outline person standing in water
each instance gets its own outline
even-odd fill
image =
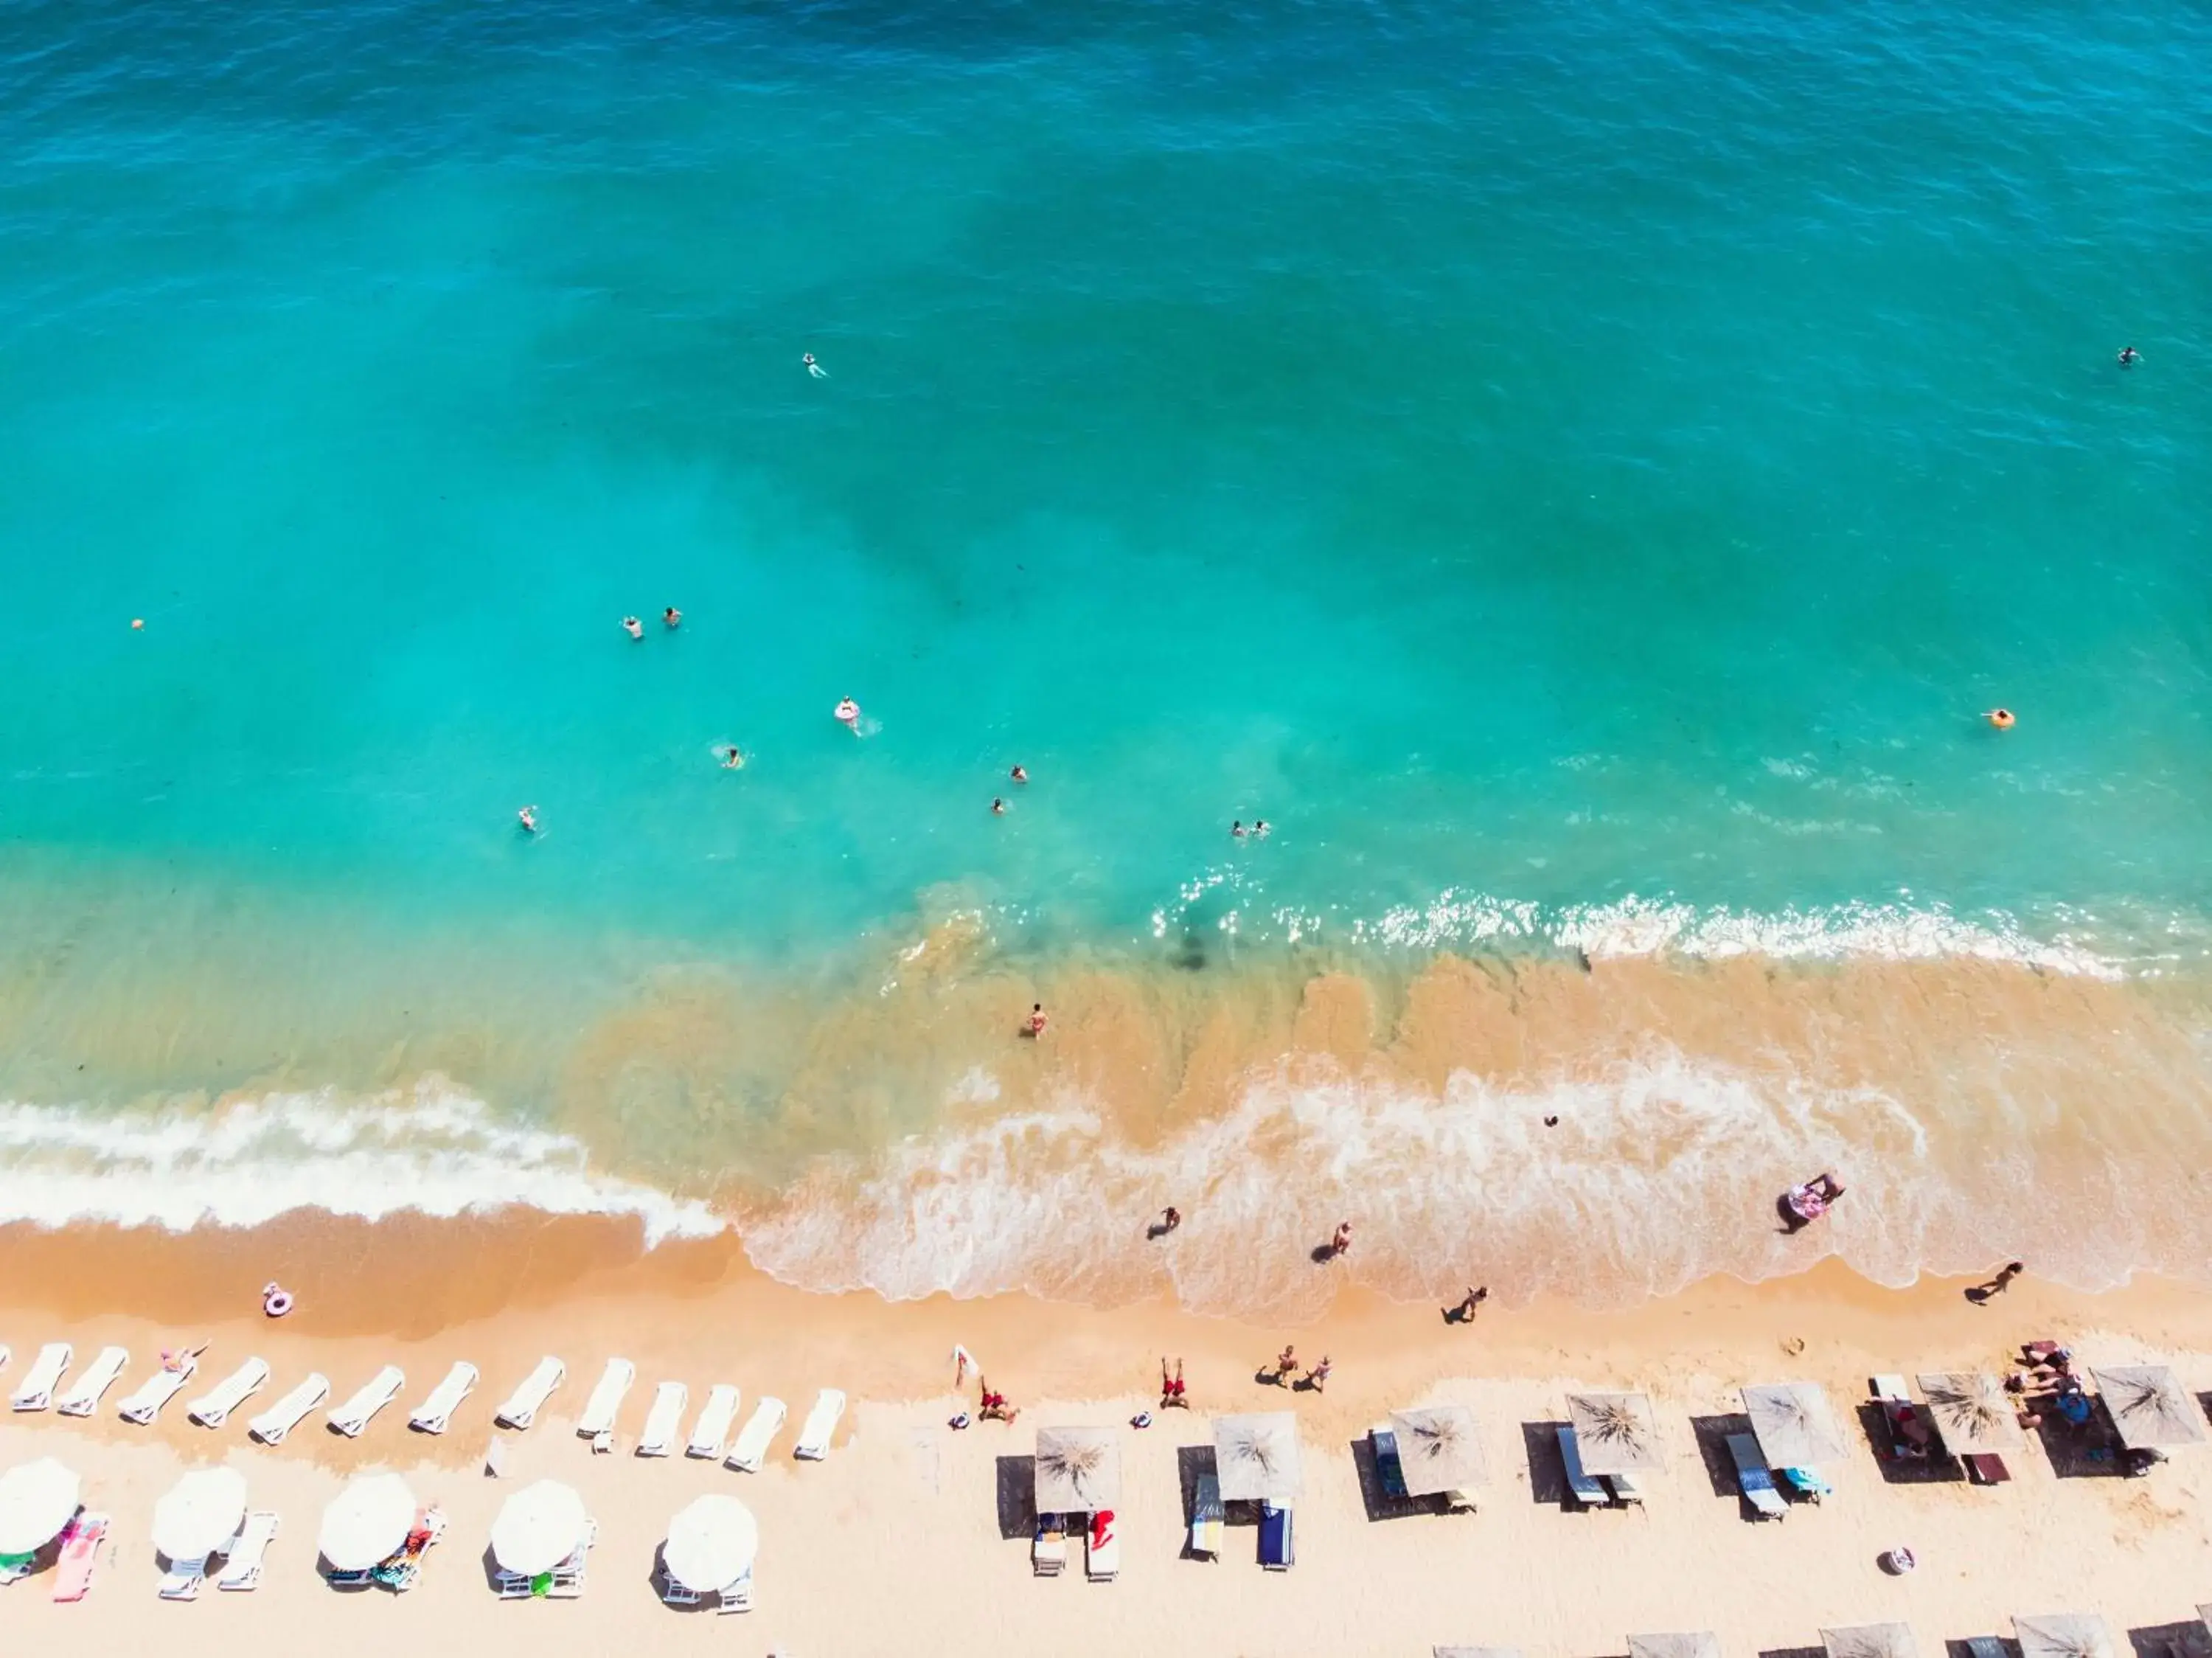
[[[665,627],[672,631],[680,625],[682,619],[682,613],[676,607],[672,606],[665,607],[662,617]]]
[[[520,826],[526,833],[533,835],[538,832],[539,826],[537,808],[533,804],[520,808],[517,815]]]
[[[861,712],[860,705],[848,696],[840,699],[835,709],[835,717],[855,735],[859,735],[858,727]]]
[[[1015,764],[1011,769],[1009,776],[1013,783],[1025,785],[1030,780],[1025,767],[1019,764]]]
[[[642,640],[643,635],[642,625],[639,619],[635,615],[623,617],[622,623],[623,631],[634,641]]]

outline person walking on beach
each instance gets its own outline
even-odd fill
[[[1182,1362],[1179,1356],[1175,1360],[1173,1373],[1170,1377],[1168,1360],[1164,1355],[1162,1362],[1161,1408],[1190,1408],[1184,1383]]]
[[[2016,1260],[2007,1263],[1994,1277],[1984,1283],[1972,1287],[1965,1292],[1966,1298],[1976,1304],[1984,1304],[2008,1289],[2013,1281],[2025,1271],[2024,1263]]]
[[[1340,1222],[1331,1240],[1328,1253],[1332,1259],[1341,1256],[1347,1253],[1351,1244],[1352,1226],[1349,1219]]]
[[[1462,1324],[1472,1323],[1480,1305],[1487,1297],[1487,1288],[1470,1286],[1462,1302],[1453,1308],[1447,1310],[1445,1316],[1448,1321]]]
[[[1276,1361],[1272,1379],[1276,1386],[1288,1386],[1299,1368],[1295,1356],[1294,1344],[1287,1344]]]
[[[1049,1020],[1040,1003],[1033,1003],[1032,1010],[1025,1023],[1024,1030],[1027,1036],[1033,1039],[1041,1039],[1048,1029]]]
[[[1171,1204],[1164,1210],[1158,1221],[1152,1229],[1152,1234],[1155,1237],[1163,1236],[1172,1232],[1179,1227],[1182,1218],[1178,1209]]]
[[[1331,1371],[1331,1362],[1328,1356],[1325,1355],[1308,1373],[1304,1385],[1307,1390],[1319,1393],[1324,1392],[1326,1381]]]

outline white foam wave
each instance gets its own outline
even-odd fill
[[[585,1147],[568,1136],[498,1120],[485,1103],[435,1079],[404,1090],[350,1098],[329,1090],[226,1100],[210,1106],[101,1113],[81,1108],[0,1102],[0,1220],[57,1227],[86,1220],[182,1230],[199,1225],[250,1227],[303,1208],[374,1220],[408,1210],[441,1217],[517,1205],[553,1213],[636,1216],[649,1242],[718,1232],[724,1223],[705,1206],[591,1169]]]
[[[755,1263],[784,1280],[815,1289],[869,1288],[894,1299],[1024,1290],[1073,1299],[1116,1301],[1172,1289],[1188,1306],[1220,1313],[1312,1312],[1340,1272],[1318,1269],[1310,1253],[1347,1215],[1358,1222],[1358,1242],[1344,1271],[1397,1295],[1434,1292],[1484,1281],[1516,1301],[1547,1291],[1609,1302],[1670,1292],[1711,1273],[1796,1271],[1825,1242],[1877,1277],[1909,1282],[1931,1237],[1919,1181],[1892,1177],[1884,1199],[1842,1209],[1820,1243],[1794,1247],[1778,1236],[1773,1202],[1784,1186],[1823,1167],[1850,1172],[1878,1155],[1893,1175],[1909,1175],[1929,1153],[1925,1128],[1908,1106],[1881,1092],[1737,1073],[1668,1050],[1591,1079],[1517,1091],[1456,1073],[1438,1097],[1386,1079],[1348,1076],[1301,1060],[1253,1082],[1230,1111],[1154,1144],[1130,1144],[1083,1098],[906,1141],[872,1159],[827,1161],[786,1198],[746,1218],[745,1240]],[[1184,1210],[1186,1224],[1157,1246],[1140,1243],[1148,1218],[1170,1202]]]
[[[1552,910],[1534,903],[1448,890],[1427,905],[1400,907],[1351,926],[1354,940],[1401,948],[1441,948],[1500,941],[1544,941],[1597,958],[1673,954],[1704,958],[1758,954],[1784,960],[1929,960],[1969,957],[2110,980],[2124,977],[2120,964],[2067,934],[2039,940],[2002,911],[1969,919],[1941,905],[1853,903],[1761,912],[1629,896],[1612,903]],[[1303,917],[1299,923],[1309,934],[1318,930],[1315,917]]]

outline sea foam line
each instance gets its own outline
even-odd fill
[[[485,1103],[438,1079],[365,1098],[323,1090],[228,1100],[204,1109],[97,1112],[83,1107],[0,1102],[0,1221],[57,1227],[88,1221],[183,1230],[202,1224],[249,1228],[303,1208],[373,1220],[409,1211],[440,1217],[521,1206],[554,1214],[635,1216],[649,1243],[720,1232],[725,1223],[703,1204],[591,1169],[584,1145],[566,1135],[496,1120]]]

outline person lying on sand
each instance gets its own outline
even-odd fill
[[[1179,1357],[1175,1360],[1172,1377],[1170,1374],[1168,1359],[1163,1356],[1162,1362],[1161,1408],[1190,1408],[1183,1378],[1182,1362]]]

